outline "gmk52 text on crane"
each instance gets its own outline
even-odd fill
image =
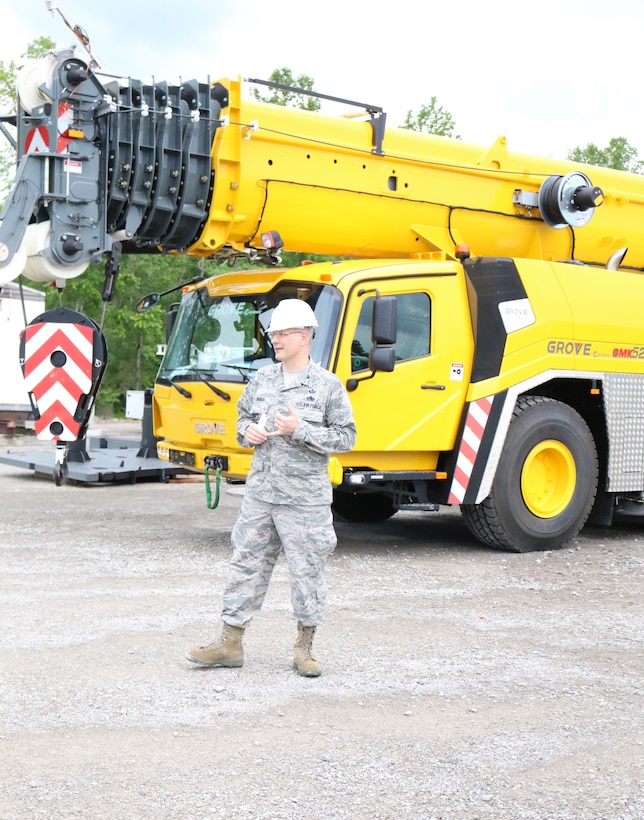
[[[358,429],[356,448],[330,460],[336,513],[351,521],[378,521],[403,510],[437,510],[443,505],[459,505],[470,531],[488,546],[515,551],[557,549],[576,535],[588,519],[608,525],[616,512],[640,514],[644,505],[644,177],[510,152],[503,137],[487,148],[385,126],[385,114],[377,106],[362,106],[361,116],[332,117],[243,99],[241,79],[176,84],[109,79],[67,49],[25,67],[18,78],[18,171],[0,225],[0,282],[21,275],[40,281],[80,276],[90,262],[107,255],[107,291],[122,253],[169,253],[268,261],[260,270],[231,272],[186,285],[155,385],[153,411],[159,457],[195,470],[217,469],[224,478],[244,480],[252,454],[235,443],[236,400],[256,369],[274,360],[267,329],[274,306],[284,297],[306,300],[320,323],[311,355],[341,378],[351,395]],[[278,268],[280,248],[345,258],[291,269]],[[141,302],[141,310],[158,301],[158,293]]]

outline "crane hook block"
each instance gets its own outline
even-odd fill
[[[34,413],[34,430],[39,439],[61,441],[73,441],[83,437],[87,428],[92,408],[107,362],[107,348],[104,336],[96,323],[89,317],[66,308],[57,308],[38,315],[23,331],[20,341],[20,362],[26,386]]]

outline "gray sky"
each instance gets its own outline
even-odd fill
[[[486,146],[504,134],[512,151],[564,159],[568,149],[593,142],[603,148],[612,137],[624,136],[644,160],[644,107],[641,102],[641,36],[644,29],[644,4],[639,0],[543,0],[531,4],[508,0],[448,0],[438,3],[403,0],[386,4],[339,0],[305,3],[293,0],[156,0],[60,0],[57,5],[71,24],[80,24],[90,37],[93,52],[106,73],[143,79],[154,75],[157,79],[243,77],[267,78],[275,68],[284,66],[313,77],[317,91],[381,106],[387,112],[389,125],[401,125],[409,108],[415,111],[433,96],[456,120],[456,130],[465,141]],[[0,0],[3,39],[0,60],[17,59],[28,43],[40,35],[48,35],[62,48],[76,41],[57,13],[52,18],[44,0]]]

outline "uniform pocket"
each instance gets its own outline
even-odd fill
[[[324,418],[322,411],[311,408],[307,408],[299,409],[299,407],[296,411],[300,418],[310,423],[319,424],[323,422]]]
[[[313,462],[291,462],[288,466],[287,471],[290,476],[305,478],[319,474],[321,470],[321,466]]]

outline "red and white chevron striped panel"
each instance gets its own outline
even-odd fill
[[[72,104],[67,102],[61,102],[58,109],[56,153],[61,154],[66,153],[68,145],[72,140],[68,135],[70,127],[73,125],[74,114]],[[28,131],[25,140],[24,149],[24,153],[28,153],[49,152],[50,148],[49,143],[49,132],[47,126],[41,125]]]
[[[476,458],[488,420],[494,397],[490,396],[470,404],[452,482],[448,503],[453,504],[462,504],[469,483]]]
[[[77,439],[82,423],[74,420],[80,399],[91,392],[94,342],[94,331],[91,327],[69,323],[42,322],[30,325],[25,329],[25,349],[23,369],[26,387],[34,399],[41,417],[33,424],[38,438],[68,441]],[[59,422],[52,431],[51,426],[54,422]]]

